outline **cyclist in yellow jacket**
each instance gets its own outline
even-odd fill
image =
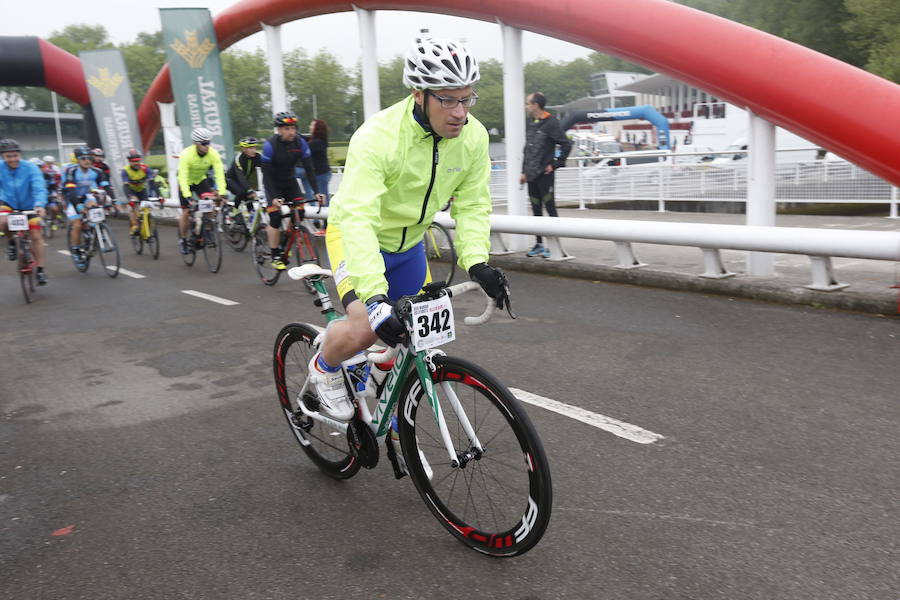
[[[354,408],[347,395],[340,369],[341,363],[380,339],[391,346],[406,340],[408,330],[393,312],[393,302],[403,295],[416,294],[429,279],[422,238],[433,217],[453,195],[451,214],[457,225],[456,246],[460,264],[501,307],[506,299],[505,277],[500,270],[489,266],[490,165],[487,130],[468,112],[478,98],[472,86],[480,78],[477,61],[464,45],[448,40],[417,37],[406,57],[403,80],[412,95],[368,119],[351,138],[342,183],[330,205],[326,244],[339,295],[347,311],[347,319],[331,324],[322,351],[314,356],[309,364],[310,380],[318,395],[321,412],[340,420],[352,419]]]
[[[207,128],[199,127],[192,130],[191,135],[193,144],[184,149],[181,153],[177,172],[182,210],[179,220],[179,246],[182,254],[188,254],[187,240],[190,203],[193,194],[216,193],[210,184],[208,177],[209,169],[213,170],[216,188],[219,194],[223,194],[226,188],[223,164],[219,153],[210,146],[212,134]]]

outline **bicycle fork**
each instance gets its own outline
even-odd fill
[[[454,447],[441,406],[432,382],[429,366],[433,354],[429,353],[424,358],[420,355],[415,355],[415,363],[420,382],[424,383],[424,391],[427,395],[433,413],[450,460],[451,468],[464,468],[470,460],[480,458],[484,452],[484,448],[477,436],[452,386],[446,381],[441,381],[440,385],[446,396],[470,443],[470,448],[459,454]]]

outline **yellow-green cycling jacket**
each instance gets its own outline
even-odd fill
[[[453,197],[451,212],[457,226],[455,242],[459,265],[466,270],[473,265],[488,260],[491,204],[489,185],[491,167],[488,152],[488,135],[483,125],[471,115],[458,138],[434,140],[412,116],[414,101],[411,96],[369,118],[351,138],[343,178],[329,209],[329,221],[339,227],[342,235],[346,267],[357,295],[363,301],[377,294],[386,294],[388,285],[384,277],[384,263],[379,250],[393,253],[404,252],[420,242],[434,215]]]
[[[225,192],[226,186],[222,161],[218,152],[210,146],[206,154],[202,156],[198,154],[196,146],[192,144],[186,148],[180,153],[177,174],[181,195],[187,198],[191,197],[190,186],[199,183],[205,179],[210,168],[213,169],[216,188],[221,193]]]

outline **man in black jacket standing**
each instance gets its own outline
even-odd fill
[[[542,207],[546,206],[548,216],[554,217],[558,216],[554,198],[555,169],[565,166],[566,159],[571,149],[571,143],[563,131],[558,119],[545,110],[546,98],[541,92],[535,92],[526,96],[526,111],[529,117],[526,129],[526,144],[524,150],[523,171],[520,177],[520,184],[528,183],[528,193],[534,216],[542,216]],[[542,236],[537,235],[535,245],[526,255],[530,257],[542,256],[546,258],[550,256],[550,250],[542,245]]]

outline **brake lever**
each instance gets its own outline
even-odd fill
[[[502,269],[498,268],[498,271],[500,271],[500,282],[503,288],[504,292],[504,306],[507,312],[512,319],[516,319],[517,315],[513,312],[511,308],[510,297],[510,291],[507,274]]]

